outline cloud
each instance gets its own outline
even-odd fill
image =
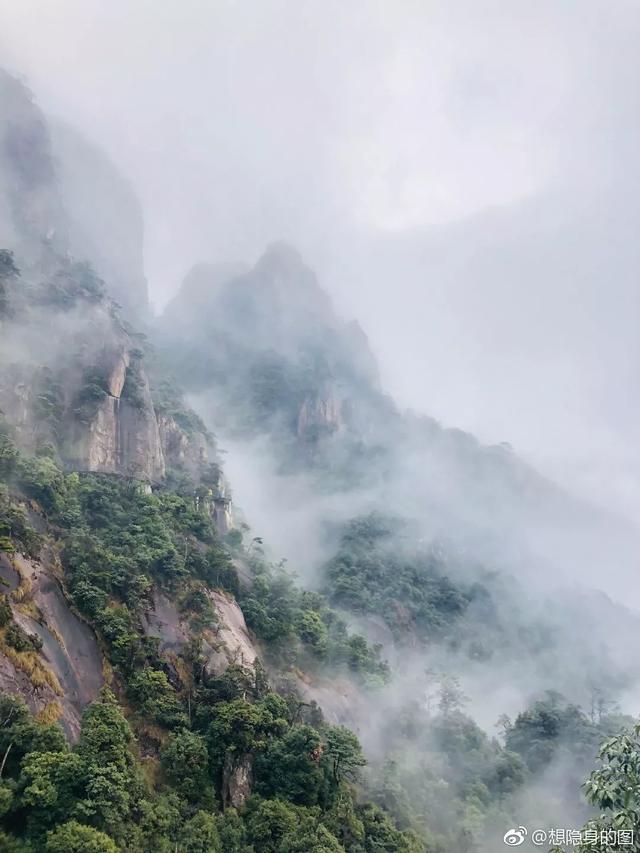
[[[95,139],[138,188],[145,214],[146,266],[153,300],[164,304],[195,260],[240,260],[251,263],[272,239],[296,243],[346,315],[359,316],[380,356],[385,382],[401,401],[496,442],[505,439],[552,476],[635,517],[640,507],[636,339],[638,252],[634,249],[638,178],[637,43],[640,9],[631,1],[575,0],[501,3],[496,0],[323,2],[167,0],[159,5],[148,0],[62,0],[47,4],[25,0],[2,11],[2,49],[8,63],[26,73],[42,104]]]

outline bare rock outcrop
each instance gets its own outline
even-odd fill
[[[298,416],[297,433],[299,439],[306,442],[313,442],[323,437],[332,435],[340,430],[343,425],[342,406],[337,392],[327,383],[316,395],[307,397],[302,405]]]
[[[121,344],[105,357],[106,370],[105,377],[107,392],[98,402],[87,423],[72,418],[73,442],[67,460],[71,466],[79,470],[100,473],[118,474],[150,482],[159,482],[165,476],[165,464],[159,427],[146,374],[138,365],[133,363],[131,354],[125,345]],[[126,394],[129,383],[135,383],[135,393]]]
[[[196,483],[202,471],[209,463],[209,449],[206,436],[202,432],[196,431],[187,431],[179,425],[173,416],[161,413],[157,416],[160,441],[165,463],[167,469],[181,470],[189,476]]]
[[[201,651],[205,660],[205,668],[212,674],[222,674],[230,664],[238,664],[249,667],[254,664],[258,656],[257,648],[248,631],[241,608],[232,596],[220,590],[209,590],[208,595],[214,610],[215,622],[202,633]],[[158,639],[160,652],[178,654],[186,647],[193,635],[186,617],[180,611],[176,603],[165,594],[156,590],[153,596],[153,607],[146,613],[143,626],[147,635]]]
[[[14,621],[27,635],[37,635],[41,644],[41,651],[16,651],[2,639],[0,643],[0,689],[21,696],[33,711],[49,719],[58,719],[72,740],[78,737],[83,710],[97,695],[103,683],[102,657],[94,632],[71,608],[54,573],[50,555],[43,552],[39,561],[28,559],[18,554],[11,556],[3,555],[3,577],[9,577],[9,586],[13,586],[9,599]]]
[[[238,755],[228,752],[225,759],[222,782],[222,794],[223,806],[238,809],[242,807],[251,794],[253,783],[253,756],[249,753]]]

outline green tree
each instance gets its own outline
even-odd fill
[[[0,850],[4,853],[35,853],[33,847],[27,842],[20,840],[8,835],[0,829]]]
[[[85,767],[80,757],[72,753],[66,752],[31,752],[22,761],[22,770],[18,785],[20,805],[28,810],[28,819],[31,833],[39,835],[70,814],[84,787],[85,775]]]
[[[118,849],[114,841],[105,833],[80,823],[75,820],[69,820],[48,833],[44,849],[45,853],[118,853]]]
[[[161,753],[162,764],[167,780],[172,787],[191,804],[212,808],[214,803],[214,796],[213,787],[209,771],[209,758],[206,743],[203,736],[185,729],[178,732],[171,737]]]
[[[412,833],[399,831],[393,824],[388,814],[376,805],[369,804],[361,808],[359,813],[363,823],[365,836],[364,850],[368,853],[425,853],[424,844]]]
[[[0,761],[4,762],[3,779],[10,780],[18,777],[22,760],[26,754],[44,752],[61,753],[68,750],[68,745],[62,731],[58,725],[40,725],[31,716],[23,699],[0,693]]]
[[[222,847],[215,817],[204,811],[199,811],[185,824],[182,835],[183,839],[182,846],[183,853],[231,853],[227,849]]]
[[[357,777],[359,769],[366,764],[362,749],[357,737],[353,732],[342,726],[329,727],[325,737],[325,758],[330,763],[332,777],[336,785],[344,779],[349,779],[353,780]]]
[[[252,704],[241,699],[218,703],[212,710],[212,719],[207,732],[207,740],[210,752],[215,764],[221,768],[227,749],[240,754],[258,751],[265,747],[269,738],[283,733],[288,725],[286,720],[287,706],[279,696],[270,695],[260,702]]]
[[[602,853],[611,850],[640,851],[640,839],[637,834],[640,824],[640,724],[606,740],[601,745],[598,756],[600,766],[592,772],[584,787],[587,800],[600,811],[600,815],[586,824],[583,831],[585,842],[577,849],[582,853]],[[628,841],[620,846],[615,843],[602,847],[602,833],[610,833],[619,842],[621,832],[626,832]],[[588,840],[591,835],[594,841]]]
[[[224,811],[224,814],[219,817],[217,822],[220,840],[223,853],[249,853],[247,845],[247,835],[245,825],[235,809],[229,808]]]
[[[132,812],[146,791],[139,768],[130,749],[132,733],[128,723],[109,688],[104,687],[96,701],[89,705],[83,716],[81,731],[76,753],[85,763],[85,785],[83,797],[76,805],[74,811],[76,816],[97,828],[105,830],[119,842],[124,839]]]
[[[263,800],[256,798],[249,802],[245,820],[249,842],[262,853],[280,853],[282,843],[285,838],[294,834],[298,826],[298,817],[293,808],[278,800]]]
[[[107,687],[103,687],[97,699],[89,705],[83,716],[80,736],[77,749],[78,754],[87,762],[101,765],[110,763],[125,768],[132,768],[133,758],[129,750],[133,736],[129,725],[120,708],[112,691]]]
[[[326,827],[321,824],[320,825],[286,837],[283,841],[279,849],[279,853],[345,853],[345,849],[329,831]]]
[[[147,666],[142,670],[131,677],[127,689],[127,694],[138,706],[141,712],[154,718],[164,725],[171,726],[186,725],[188,720],[179,700],[171,686],[165,673]]]
[[[294,725],[281,737],[269,743],[263,754],[257,757],[254,767],[256,778],[256,792],[267,797],[277,796],[300,805],[316,805],[325,779],[320,763],[322,752],[320,736],[314,729],[307,725]]]

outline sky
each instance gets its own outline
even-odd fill
[[[640,108],[640,4],[633,0],[321,0],[0,0],[0,63],[25,75],[43,109],[72,123],[100,145],[136,187],[145,215],[145,261],[153,303],[161,309],[195,261],[255,260],[270,241],[284,239],[296,244],[331,294],[342,316],[359,318],[380,361],[384,384],[401,404],[472,432],[487,442],[509,441],[522,456],[573,490],[640,520],[639,380],[640,250],[637,246]]]

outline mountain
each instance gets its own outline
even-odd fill
[[[3,72],[0,76],[0,595],[0,848],[15,851],[211,851],[221,853],[341,853],[495,850],[507,828],[542,814],[549,826],[589,816],[577,793],[601,740],[626,722],[615,703],[637,690],[640,673],[634,650],[640,624],[635,614],[593,589],[587,574],[604,555],[620,566],[634,553],[635,537],[620,521],[576,500],[524,464],[508,446],[484,447],[474,437],[399,408],[383,390],[372,349],[357,321],[345,322],[295,248],[271,244],[255,264],[196,264],[161,318],[148,317],[140,208],[133,191],[101,151],[71,129],[49,124],[23,83]],[[503,713],[501,737],[490,734],[494,720]]]

